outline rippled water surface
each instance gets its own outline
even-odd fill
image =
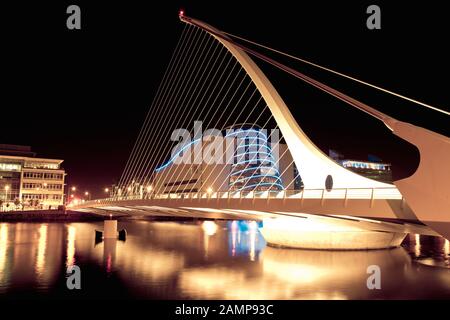
[[[232,221],[226,222],[200,221],[196,222],[161,222],[138,220],[119,221],[119,228],[125,228],[128,233],[127,241],[111,240],[95,243],[95,230],[103,230],[103,223],[0,223],[0,298],[40,297],[45,298],[111,298],[190,299],[406,299],[439,298],[450,299],[450,269],[445,267],[449,258],[449,242],[441,239],[421,239],[413,237],[401,248],[389,250],[363,251],[325,251],[282,249],[267,246],[255,222]],[[81,268],[82,290],[68,290],[66,284],[66,268],[74,264]],[[378,265],[381,269],[381,290],[368,290],[366,283],[368,277],[367,270],[368,265]]]

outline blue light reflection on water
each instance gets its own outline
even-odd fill
[[[250,221],[227,221],[228,239],[228,251],[229,255],[233,257],[238,256],[249,256],[253,260],[258,259],[261,252],[266,246],[266,242],[261,234],[258,229],[262,226],[262,222]]]

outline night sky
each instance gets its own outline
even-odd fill
[[[449,110],[448,69],[448,47],[449,31],[447,13],[439,1],[416,2],[396,0],[396,7],[381,1],[328,1],[273,1],[269,4],[259,1],[187,1],[141,2],[81,1],[51,2],[36,1],[2,4],[1,32],[2,36],[0,143],[31,145],[39,156],[64,159],[68,183],[101,195],[103,188],[115,182],[121,174],[183,26],[176,15],[181,7],[187,15],[205,21],[218,28],[301,57],[441,108]],[[348,158],[365,159],[369,153],[394,164],[394,177],[403,177],[413,170],[418,158],[414,147],[397,138],[380,122],[269,66],[261,66],[285,100],[302,128],[325,153],[330,148],[338,150]],[[449,136],[449,117],[424,108],[318,71],[299,63],[290,64],[297,69],[400,120],[407,121]],[[71,31],[66,28],[66,7],[77,3],[82,9],[82,30]],[[382,12],[382,30],[366,29],[366,7],[371,4],[379,4]]]

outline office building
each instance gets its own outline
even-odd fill
[[[5,210],[55,209],[64,203],[64,188],[65,172],[61,165],[63,160],[40,158],[27,146],[10,145],[0,144],[0,209]]]

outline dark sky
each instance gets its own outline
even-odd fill
[[[68,182],[96,194],[119,178],[183,26],[176,15],[181,7],[187,15],[200,19],[222,29],[316,62],[419,100],[448,110],[449,94],[447,79],[449,51],[446,44],[449,34],[446,12],[439,1],[413,2],[395,0],[396,6],[380,1],[309,1],[279,1],[267,3],[259,1],[162,1],[117,1],[76,1],[36,1],[2,4],[1,34],[2,66],[0,143],[31,145],[40,156],[65,159],[64,166],[68,173]],[[265,65],[261,65],[289,106],[302,128],[320,148],[326,151],[331,147],[351,158],[365,159],[370,152],[397,166],[397,176],[405,175],[418,160],[414,148],[392,135],[383,124],[321,92]],[[448,135],[449,117],[317,71],[300,64],[291,64],[296,68],[396,118]],[[69,4],[79,4],[82,11],[82,31],[69,31],[66,27],[66,9]],[[382,29],[374,31],[366,28],[366,7],[374,2],[382,9]]]

